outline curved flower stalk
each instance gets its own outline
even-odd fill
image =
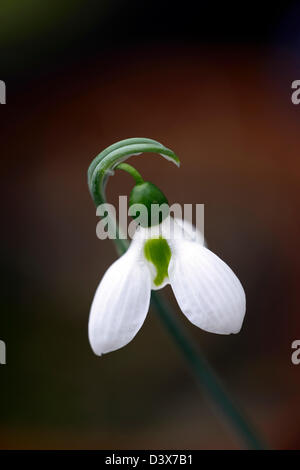
[[[136,230],[129,248],[127,242],[120,238],[116,240],[119,252],[123,254],[106,272],[97,289],[91,308],[89,323],[89,337],[92,348],[97,355],[110,352],[126,345],[132,340],[142,326],[147,314],[151,298],[167,328],[184,354],[199,381],[251,447],[261,448],[260,441],[225,392],[212,370],[193,344],[186,337],[181,328],[170,313],[165,303],[155,291],[170,283],[178,303],[185,316],[195,325],[209,332],[221,334],[238,333],[241,327],[245,313],[245,293],[239,280],[230,268],[219,258],[205,247],[203,234],[199,233],[192,225],[173,218],[167,213],[155,225],[150,218]],[[155,152],[179,165],[179,159],[172,151],[156,141],[143,138],[133,138],[119,142],[107,148],[94,159],[88,170],[88,182],[91,194],[96,205],[105,202],[105,188],[108,178],[116,168],[126,171],[132,175],[136,183],[130,195],[130,205],[141,203],[150,208],[153,203],[168,204],[164,194],[153,184],[145,181],[135,169],[124,162],[129,156],[147,152]]]
[[[156,153],[179,166],[180,162],[174,152],[158,142],[152,139],[144,138],[130,138],[118,142],[108,147],[99,154],[95,158],[90,165],[88,171],[88,184],[90,192],[96,206],[97,206],[106,202],[105,190],[108,178],[114,174],[114,170],[118,165],[120,169],[124,168],[123,162],[133,155],[139,155],[148,152]],[[119,230],[117,226],[116,230],[117,236],[116,243],[119,254],[120,254],[126,251],[128,247],[127,241],[118,237]],[[131,167],[133,171],[135,170]]]
[[[158,153],[159,154],[168,160],[174,162],[178,167],[180,164],[179,159],[172,150],[171,150],[154,140],[145,138],[133,138],[129,139],[125,139],[110,146],[100,153],[92,162],[88,170],[88,183],[91,194],[96,205],[106,202],[105,199],[105,187],[109,176],[113,174],[113,170],[121,163],[126,160],[131,156],[135,155],[139,155],[146,152]]]

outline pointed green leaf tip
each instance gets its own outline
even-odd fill
[[[133,155],[137,155],[148,152],[149,153],[156,153],[173,162],[178,166],[180,165],[179,159],[174,152],[155,140],[144,138],[130,138],[118,142],[108,147],[99,154],[92,162],[88,170],[88,183],[91,195],[96,205],[106,202],[105,199],[105,188],[108,177],[112,174],[115,167],[126,160]]]
[[[153,282],[157,286],[161,285],[166,277],[168,277],[168,268],[171,257],[171,251],[169,246],[166,240],[162,237],[158,238],[150,239],[145,243],[144,248],[144,252],[146,259],[154,265],[156,269],[156,276]]]

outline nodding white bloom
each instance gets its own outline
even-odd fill
[[[149,308],[151,289],[162,289],[167,283],[171,286],[180,308],[190,322],[206,331],[221,334],[239,333],[242,324],[246,307],[245,294],[241,283],[226,263],[205,247],[203,237],[191,224],[168,217],[158,225],[146,228],[138,226],[127,252],[112,264],[105,274],[98,287],[91,308],[89,322],[89,339],[93,350],[97,356],[123,347],[133,339],[143,324]]]

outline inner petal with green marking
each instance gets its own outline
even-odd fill
[[[166,277],[168,277],[168,268],[171,256],[171,251],[167,241],[162,237],[147,240],[144,246],[144,252],[146,259],[154,265],[156,269],[156,276],[153,281],[156,286],[161,285]]]

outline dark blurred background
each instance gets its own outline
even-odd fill
[[[178,309],[170,288],[163,289],[178,317],[202,349],[230,391],[272,448],[300,448],[300,367],[291,363],[291,341],[300,338],[299,298],[299,107],[291,103],[291,82],[300,78],[300,2],[201,2],[56,0],[45,2],[34,0],[2,0],[0,4],[0,79],[7,83],[7,104],[0,107],[2,190],[1,260],[2,264],[0,338],[7,344],[7,364],[0,366],[0,448],[198,449],[239,448],[240,444],[199,390],[180,355],[152,309],[137,337],[126,348],[99,358],[92,354],[87,337],[89,308],[98,282],[116,256],[112,241],[98,241],[95,230],[98,219],[87,189],[86,170],[93,157],[111,143],[132,136],[152,137],[173,149],[182,161],[180,169],[152,154],[130,160],[148,179],[163,189],[171,203],[205,203],[205,233],[209,247],[233,268],[245,287],[248,305],[242,333],[226,337],[208,334],[190,325]],[[109,180],[108,200],[116,203],[118,194],[128,194],[133,182],[122,171]]]

